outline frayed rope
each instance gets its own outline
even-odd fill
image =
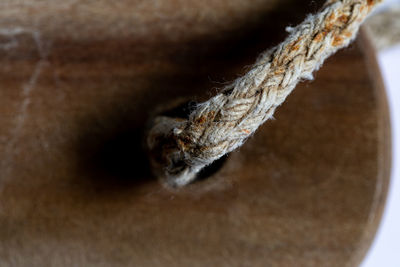
[[[262,123],[271,118],[277,106],[281,104],[301,80],[311,80],[313,71],[318,70],[326,58],[334,53],[339,49],[347,46],[355,37],[362,22],[381,0],[329,0],[317,14],[308,16],[301,24],[294,28],[288,27],[289,36],[282,43],[260,55],[258,59],[249,72],[235,81],[218,94],[207,101],[196,106],[187,120],[164,116],[156,117],[147,136],[147,142],[154,171],[167,185],[174,187],[183,186],[195,180],[198,172],[206,166],[242,145],[256,130]]]

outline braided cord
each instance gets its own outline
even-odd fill
[[[294,28],[288,27],[289,36],[281,43],[275,47],[261,54],[251,70],[228,86],[220,93],[205,102],[198,104],[187,120],[161,116],[155,119],[147,139],[147,143],[152,155],[152,163],[157,175],[163,178],[167,184],[176,187],[185,185],[193,181],[200,170],[206,166],[242,145],[265,121],[271,118],[277,106],[281,104],[301,80],[311,80],[313,71],[318,70],[326,58],[334,53],[339,49],[347,46],[355,37],[362,22],[380,0],[329,0],[317,14],[308,16],[301,24]]]

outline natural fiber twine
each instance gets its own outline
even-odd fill
[[[271,118],[277,106],[281,104],[301,80],[311,80],[313,71],[318,70],[325,59],[339,49],[347,46],[355,37],[361,24],[380,0],[329,0],[317,14],[308,16],[301,24],[294,28],[288,27],[289,36],[280,44],[260,55],[250,71],[225,88],[221,92],[204,103],[197,104],[187,120],[163,116],[157,117],[153,122],[147,138],[147,144],[150,152],[152,164],[155,172],[166,184],[175,187],[183,186],[193,181],[200,170],[211,163],[240,146],[251,136],[262,123]]]

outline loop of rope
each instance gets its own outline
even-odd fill
[[[339,49],[345,47],[354,39],[361,24],[371,11],[381,0],[329,0],[317,14],[308,16],[301,24],[294,28],[288,27],[289,36],[282,43],[260,55],[258,59],[249,72],[235,81],[220,93],[203,103],[197,104],[196,108],[191,112],[188,120],[161,116],[155,119],[147,137],[147,144],[152,156],[151,160],[157,175],[163,178],[168,185],[175,187],[183,186],[193,181],[200,170],[240,146],[255,132],[258,127],[272,116],[275,110],[287,97],[299,81],[313,79],[312,72],[319,69],[324,60]]]

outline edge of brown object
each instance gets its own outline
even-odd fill
[[[374,198],[370,212],[368,222],[365,228],[364,235],[359,244],[359,249],[353,258],[353,262],[349,265],[359,266],[363,261],[368,252],[371,248],[380,225],[383,213],[385,209],[388,191],[390,184],[392,153],[391,129],[389,108],[386,91],[377,58],[377,50],[374,46],[366,28],[366,26],[362,26],[359,35],[360,41],[359,41],[361,49],[364,54],[366,63],[369,67],[368,70],[375,89],[377,99],[378,121],[378,141],[380,145],[378,145],[378,170],[379,170]]]

